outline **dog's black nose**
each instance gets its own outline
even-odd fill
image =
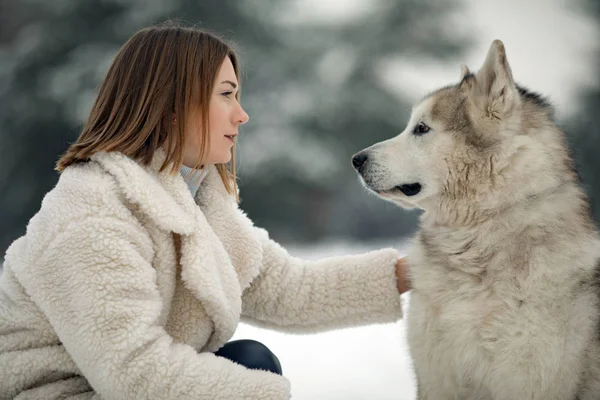
[[[355,154],[352,159],[352,163],[354,167],[358,172],[362,172],[362,170],[368,158],[367,154],[363,152],[358,152],[360,153]]]

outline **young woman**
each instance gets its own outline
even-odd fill
[[[239,127],[249,119],[237,100],[240,88],[238,62],[232,49],[224,41],[200,29],[171,25],[149,27],[136,33],[120,50],[108,72],[81,135],[58,161],[59,182],[45,197],[38,213],[29,222],[26,235],[15,241],[7,251],[0,286],[0,399],[289,399],[290,383],[283,376],[278,359],[264,345],[253,341],[228,342],[241,319],[258,325],[292,332],[317,331],[373,323],[392,322],[401,317],[400,293],[408,291],[403,262],[394,248],[309,262],[292,257],[238,209],[234,149]]]

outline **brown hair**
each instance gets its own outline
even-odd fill
[[[213,33],[194,27],[185,27],[172,21],[163,24],[142,29],[133,35],[120,49],[99,89],[98,95],[80,135],[57,162],[56,169],[59,173],[71,164],[88,161],[93,154],[102,151],[118,151],[146,165],[150,163],[156,150],[162,147],[166,153],[166,158],[160,169],[161,172],[171,163],[171,174],[179,171],[183,162],[185,143],[185,131],[190,121],[191,111],[200,109],[202,121],[201,149],[196,167],[201,166],[209,146],[209,134],[208,107],[216,76],[223,61],[229,56],[239,81],[238,60],[231,46]],[[235,165],[235,144],[230,163],[216,165],[227,191],[238,200]],[[173,114],[178,117],[173,121]]]

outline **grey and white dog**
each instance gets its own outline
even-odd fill
[[[483,65],[476,74],[463,65],[460,83],[434,91],[414,107],[407,128],[396,137],[376,144],[354,155],[352,162],[366,187],[380,196],[403,207],[423,209],[419,229],[408,255],[412,285],[407,319],[408,341],[417,379],[419,400],[600,400],[600,237],[591,217],[588,202],[573,166],[565,136],[553,121],[553,108],[541,97],[515,84],[502,42],[495,40]]]

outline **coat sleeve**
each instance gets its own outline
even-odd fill
[[[250,370],[211,353],[198,353],[190,346],[175,342],[158,323],[162,302],[156,283],[156,273],[151,264],[153,253],[151,239],[140,225],[118,219],[89,217],[81,221],[73,222],[42,251],[24,284],[33,300],[45,314],[65,348],[95,391],[104,399],[278,399],[288,399],[290,395],[289,382],[281,376],[264,371]]]
[[[263,260],[259,274],[244,293],[242,304],[244,321],[255,325],[293,332],[312,332],[377,323],[395,322],[402,317],[401,299],[397,289],[395,267],[399,254],[395,249],[384,249],[357,255],[330,257],[315,261],[308,261],[290,256],[285,249],[269,238],[264,229],[256,228],[263,247]]]

